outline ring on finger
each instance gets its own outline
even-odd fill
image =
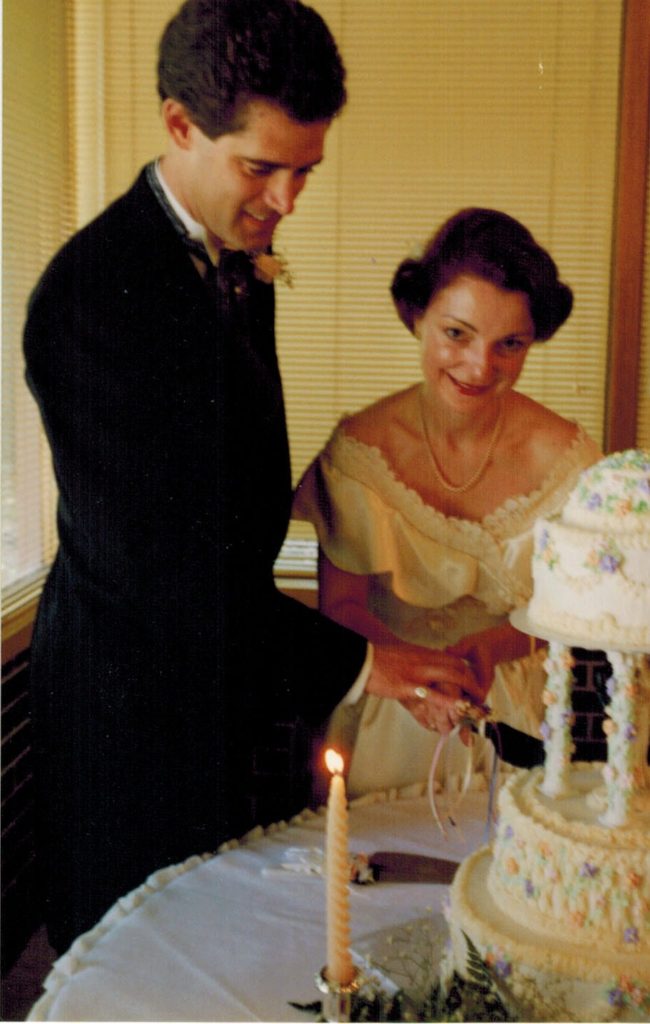
[[[428,695],[428,688],[422,685],[414,687],[414,696],[420,700],[424,700]]]

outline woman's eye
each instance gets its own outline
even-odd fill
[[[527,343],[521,339],[517,338],[508,338],[500,342],[501,348],[506,354],[514,354],[519,352],[527,346]]]
[[[462,336],[462,329],[455,327],[446,327],[445,332],[446,336],[452,340],[459,340]]]

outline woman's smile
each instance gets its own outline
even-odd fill
[[[460,410],[468,411],[475,400],[496,398],[514,386],[522,370],[528,350],[534,339],[534,330],[526,294],[502,288],[484,279],[468,274],[462,274],[436,294],[417,324],[417,332],[420,339],[423,374],[432,390],[444,401],[454,404],[461,401]]]

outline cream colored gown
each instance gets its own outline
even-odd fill
[[[511,499],[479,522],[444,516],[398,479],[380,451],[353,438],[339,425],[323,452],[308,469],[297,490],[293,515],[315,525],[320,546],[331,562],[342,570],[370,577],[368,609],[397,636],[412,643],[441,649],[472,633],[503,623],[512,609],[527,603],[531,592],[532,527],[536,518],[559,511],[582,469],[598,459],[598,448],[582,429],[537,492]],[[427,779],[438,735],[422,728],[397,701],[365,696],[354,708],[339,706],[330,722],[330,738],[353,752],[348,784],[351,797],[379,789],[404,786]],[[487,700],[496,719],[536,737],[543,715],[541,693],[544,685],[543,652],[499,666]]]

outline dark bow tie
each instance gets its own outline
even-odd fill
[[[240,298],[250,294],[250,283],[254,270],[250,257],[244,251],[225,249],[221,250],[219,262],[217,268],[212,262],[202,242],[197,239],[190,237],[185,226],[170,204],[157,176],[154,161],[146,167],[147,180],[159,203],[188,251],[206,267],[204,278],[206,285],[212,294],[221,296],[230,306]]]
[[[221,249],[219,255],[218,264],[213,264],[207,251],[201,242],[184,234],[183,240],[187,250],[205,266],[204,278],[209,284],[214,279],[222,290],[225,287],[237,294],[242,294],[247,288],[253,269],[250,256],[242,250]]]

